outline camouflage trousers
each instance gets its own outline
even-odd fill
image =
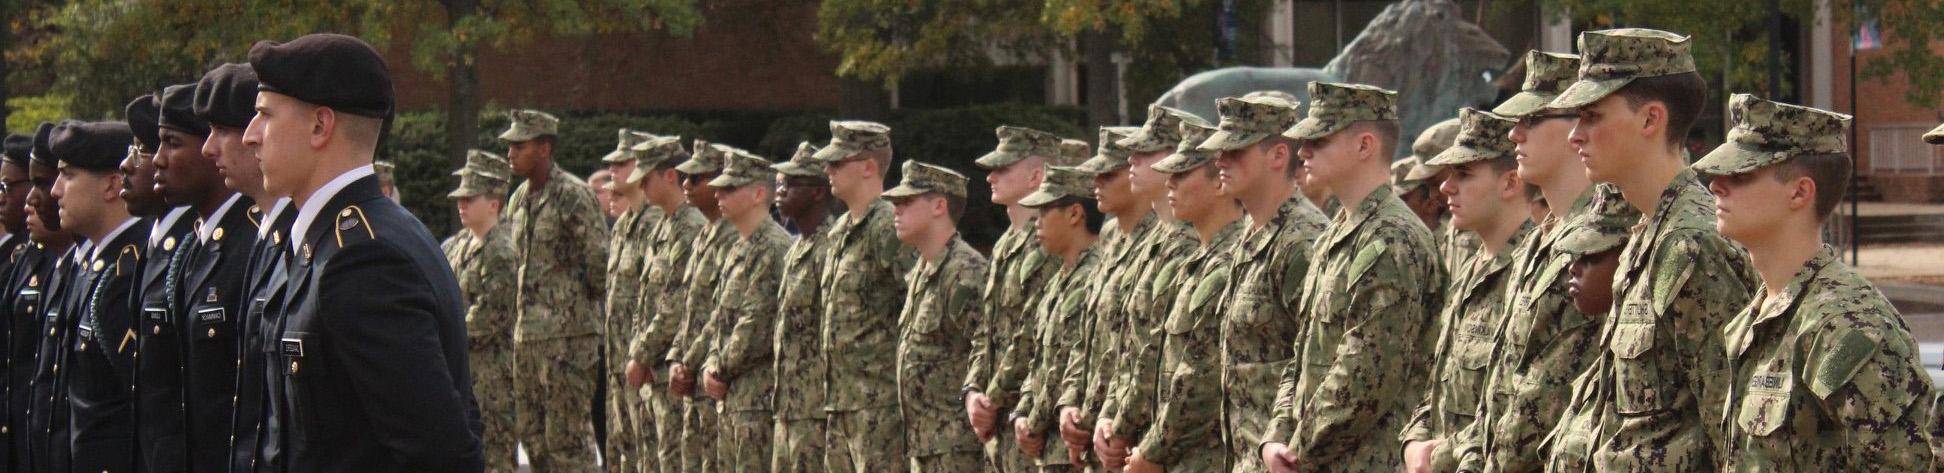
[[[728,473],[769,471],[771,461],[771,441],[774,428],[773,415],[769,410],[754,411],[724,412],[719,414],[720,426],[719,439],[716,443],[718,467],[716,471]]]
[[[777,419],[774,423],[770,473],[826,473],[824,443],[826,419]]]
[[[992,440],[985,442],[984,448],[988,467],[988,471],[999,473],[1025,473],[1039,470],[1034,460],[1026,457],[1018,449],[1015,437],[1009,425],[1004,425],[1003,418],[996,434]],[[1010,412],[1002,408],[999,412]]]
[[[898,470],[906,461],[902,415],[896,407],[883,407],[828,413],[826,440],[826,454],[827,470],[831,473],[878,473]]]
[[[984,470],[985,462],[981,454],[973,452],[950,452],[945,453],[913,457],[909,461],[909,473],[976,473]]]
[[[603,455],[607,471],[620,473],[646,471],[640,464],[637,451],[638,443],[634,440],[642,438],[637,429],[637,423],[630,409],[628,398],[635,397],[627,387],[624,376],[608,373],[609,391],[604,408],[607,416],[607,440]]]
[[[667,384],[651,384],[643,385],[641,390],[645,411],[649,414],[645,419],[643,440],[637,448],[644,453],[642,465],[648,472],[681,473],[681,453],[682,411],[680,402],[667,392]]]
[[[591,409],[597,373],[596,366],[597,352],[586,349],[598,340],[593,335],[517,343],[514,354],[515,375],[514,390],[516,435],[525,446],[533,473],[595,471],[592,447],[595,443]]]
[[[716,444],[719,438],[719,430],[721,423],[714,399],[703,397],[690,397],[676,401],[682,413],[682,420],[680,434],[680,471],[684,473],[716,473],[724,471],[718,467]]]
[[[482,443],[487,472],[514,473],[516,466],[515,410],[511,387],[515,381],[511,374],[511,353],[504,349],[489,350],[474,350],[469,353],[475,386],[474,392],[478,403],[483,426]]]

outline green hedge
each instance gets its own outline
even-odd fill
[[[959,108],[898,111],[886,124],[893,127],[894,146],[899,160],[915,159],[946,166],[971,176],[967,212],[960,226],[967,241],[982,247],[989,246],[1006,227],[1003,210],[989,204],[984,175],[972,162],[996,145],[993,129],[1002,124],[1025,126],[1092,141],[1092,133],[1083,133],[1084,112],[1075,108],[1009,104],[998,104]],[[703,139],[742,147],[774,160],[787,159],[799,142],[827,143],[829,113],[710,112],[644,115],[563,112],[556,161],[565,169],[583,177],[600,167],[599,158],[613,149],[617,128],[627,128],[653,133]],[[457,230],[452,204],[443,196],[458,183],[449,173],[455,166],[444,159],[443,114],[436,112],[401,113],[379,155],[398,164],[397,176],[406,207],[422,219],[437,235],[444,236]],[[478,148],[503,153],[505,145],[494,138],[508,123],[503,111],[484,112],[479,121]]]

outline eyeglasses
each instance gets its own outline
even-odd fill
[[[1518,124],[1527,128],[1535,127],[1541,123],[1553,119],[1577,119],[1577,113],[1563,112],[1558,113],[1544,114],[1531,114],[1520,117]]]
[[[31,181],[26,179],[17,179],[15,180],[8,180],[0,181],[0,193],[7,193],[17,189],[25,189],[26,187],[31,185]]]

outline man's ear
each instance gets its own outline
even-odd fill
[[[1500,197],[1504,199],[1509,200],[1521,200],[1525,194],[1525,184],[1519,176],[1516,167],[1499,174]]]
[[[320,149],[331,140],[337,138],[338,130],[338,118],[335,111],[327,107],[312,107],[313,123],[309,142],[313,149]]]
[[[1668,125],[1669,111],[1666,103],[1658,101],[1651,101],[1641,106],[1636,116],[1640,121],[1640,131],[1643,137],[1652,137],[1658,134],[1662,134],[1668,132]]]
[[[1794,178],[1792,188],[1788,200],[1789,209],[1794,211],[1813,206],[1818,192],[1820,192],[1814,180],[1806,176],[1799,176]]]

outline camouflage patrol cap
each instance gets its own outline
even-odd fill
[[[879,123],[864,121],[831,121],[829,125],[832,137],[829,143],[813,155],[813,160],[827,164],[850,160],[865,151],[890,148],[891,144],[890,134],[891,130],[888,126]]]
[[[809,177],[827,177],[823,164],[816,162],[812,158],[819,149],[808,141],[800,142],[794,155],[787,161],[775,164],[774,168],[777,172],[788,176]]]
[[[458,199],[482,194],[505,195],[510,180],[511,166],[505,157],[486,151],[474,149],[468,151],[467,161],[464,167],[452,174],[461,177],[458,187],[447,195],[452,199]]]
[[[1166,157],[1150,166],[1153,170],[1167,174],[1176,174],[1196,169],[1213,162],[1217,156],[1215,152],[1197,150],[1197,145],[1217,132],[1214,126],[1198,118],[1189,115],[1179,122],[1178,133],[1181,138],[1175,153]]]
[[[601,161],[605,163],[619,163],[634,159],[634,146],[653,138],[655,135],[623,128],[618,130],[618,137],[617,144],[614,150],[604,156]]]
[[[1833,112],[1761,99],[1749,94],[1735,94],[1730,98],[1731,116],[1735,125],[1727,134],[1727,140],[1692,165],[1697,172],[1713,175],[1729,175],[1745,173],[1802,155],[1847,155],[1845,136],[1852,116]]]
[[[1515,143],[1511,141],[1509,134],[1516,121],[1510,118],[1467,107],[1460,110],[1461,129],[1453,146],[1436,155],[1426,162],[1428,165],[1447,166],[1514,157]]]
[[[515,143],[527,141],[544,136],[557,136],[558,118],[550,114],[536,110],[521,109],[509,112],[509,128],[497,137],[501,140]]]
[[[1591,204],[1591,218],[1578,227],[1566,229],[1567,233],[1554,245],[1556,249],[1569,254],[1586,255],[1599,253],[1616,247],[1626,242],[1631,233],[1631,227],[1637,223],[1642,215],[1628,203],[1618,191],[1603,185],[1596,188]]]
[[[1020,205],[1030,208],[1039,208],[1047,206],[1068,197],[1087,199],[1094,199],[1093,179],[1094,175],[1073,167],[1046,165],[1044,169],[1044,177],[1040,185],[1036,190],[1019,201]]]
[[[775,178],[775,172],[770,161],[743,150],[737,149],[726,152],[725,164],[720,175],[708,182],[709,186],[721,188],[734,188],[752,184],[765,185],[773,185]]]
[[[1931,130],[1923,135],[1923,140],[1928,143],[1933,144],[1944,144],[1944,125],[1940,125],[1940,126]]]
[[[1120,144],[1121,141],[1139,131],[1139,127],[1100,127],[1099,140],[1100,145],[1096,153],[1077,167],[1089,173],[1100,174],[1128,167],[1130,164],[1128,160],[1132,153],[1131,149]]]
[[[1242,149],[1254,145],[1265,138],[1279,134],[1292,126],[1302,118],[1297,114],[1299,104],[1277,97],[1265,95],[1251,98],[1226,97],[1216,101],[1220,117],[1216,132],[1206,140],[1196,146],[1202,151],[1218,152]]]
[[[1550,53],[1534,50],[1529,51],[1525,59],[1526,77],[1520,92],[1494,108],[1491,112],[1505,116],[1524,116],[1544,109],[1577,77],[1580,61],[1579,55]]]
[[[635,167],[628,176],[620,176],[615,179],[626,184],[639,184],[645,177],[671,162],[683,162],[689,158],[689,151],[683,147],[682,140],[678,137],[665,137],[657,136],[636,144],[632,149],[636,161]]]
[[[1311,101],[1307,116],[1284,132],[1283,136],[1300,140],[1311,140],[1325,137],[1342,130],[1357,121],[1397,120],[1397,92],[1367,85],[1317,82],[1312,81],[1308,86]]]
[[[1116,143],[1126,148],[1132,153],[1148,153],[1174,149],[1181,140],[1179,132],[1180,123],[1184,117],[1198,117],[1188,112],[1159,105],[1149,105],[1147,121],[1138,131]]]
[[[930,193],[938,193],[963,198],[967,196],[966,186],[968,177],[944,167],[931,164],[918,162],[914,160],[903,163],[901,180],[899,185],[884,192],[881,196],[891,199],[899,199],[913,197]]]
[[[1052,164],[1063,166],[1077,167],[1090,157],[1093,153],[1091,145],[1083,140],[1067,138],[1062,138],[1058,146],[1059,154],[1052,160]]]
[[[1006,125],[998,127],[995,132],[999,142],[994,150],[975,160],[975,164],[987,170],[993,170],[1005,167],[1033,156],[1043,157],[1050,161],[1059,159],[1061,155],[1060,137],[1051,133],[1029,128]]]
[[[382,181],[394,182],[396,167],[395,163],[389,161],[379,160],[372,163],[374,173]]]
[[[724,149],[718,145],[696,138],[692,147],[693,151],[690,158],[676,166],[676,170],[684,174],[693,175],[702,175],[720,172],[723,168],[727,156]]]
[[[1421,167],[1421,162],[1417,156],[1411,156],[1396,161],[1391,164],[1391,183],[1400,194],[1411,192],[1419,188],[1424,183],[1426,179],[1410,179],[1411,172],[1414,168]]]
[[[1462,126],[1460,118],[1454,118],[1436,123],[1422,131],[1414,141],[1411,148],[1411,157],[1416,158],[1420,163],[1429,160],[1453,145],[1456,141]]]
[[[1583,32],[1578,39],[1582,60],[1576,80],[1545,108],[1564,109],[1576,109],[1597,101],[1621,89],[1636,79],[1690,73],[1697,70],[1690,52],[1690,37],[1659,30],[1635,28]]]

